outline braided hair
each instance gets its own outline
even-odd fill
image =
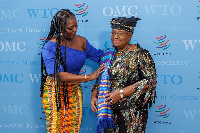
[[[51,24],[50,30],[47,38],[45,42],[45,43],[50,40],[53,36],[56,36],[56,45],[57,43],[56,51],[54,67],[54,82],[57,81],[57,84],[55,84],[55,89],[56,93],[55,97],[56,99],[57,109],[60,109],[61,107],[60,88],[61,83],[60,82],[60,65],[62,65],[64,69],[65,73],[67,68],[66,63],[66,24],[68,20],[71,16],[75,16],[70,10],[66,9],[62,9],[56,13],[52,19]],[[44,61],[41,53],[41,88],[40,86],[41,93],[41,97],[43,96],[44,86],[46,79],[48,75],[46,69],[46,65],[45,67]],[[64,99],[65,105],[68,105],[69,103],[68,98],[67,83],[65,82],[62,83],[63,88],[63,92],[64,98],[65,99],[67,99],[67,103]],[[60,46],[61,44],[61,37],[64,36],[65,44],[65,52],[64,57],[63,59]],[[62,35],[63,33],[64,31],[64,35]]]

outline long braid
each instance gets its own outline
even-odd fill
[[[66,104],[66,100],[64,100],[65,104],[69,105],[68,92],[67,86],[68,88],[67,83],[65,83],[62,85],[64,86],[62,87],[67,89],[63,89],[64,98],[67,98],[67,102]],[[66,66],[65,69],[68,69],[67,68],[66,59],[66,38],[65,40],[65,49],[64,62],[64,66]],[[65,28],[66,26],[67,18],[67,14],[65,17],[64,26]],[[64,37],[66,37],[66,30],[64,30]],[[66,71],[67,70],[65,70],[65,71]]]
[[[67,71],[66,56],[66,22],[69,17],[74,16],[74,14],[70,12],[70,10],[65,9],[61,9],[60,11],[55,14],[51,22],[51,26],[50,31],[47,38],[45,43],[51,39],[55,34],[56,38],[56,43],[57,43],[55,59],[54,68],[54,73],[56,74],[54,77],[54,82],[56,77],[57,83],[56,87],[55,85],[56,97],[55,95],[57,105],[57,109],[61,108],[60,87],[60,65],[62,65],[64,69],[65,73]],[[42,72],[41,81],[41,95],[42,97],[44,86],[44,84],[46,80],[47,74],[43,59],[41,59],[41,64],[42,62],[41,69],[41,74]],[[65,48],[64,59],[63,59],[60,46],[61,44],[61,39],[62,35],[61,35],[63,30],[64,30],[65,42]],[[67,83],[65,82],[64,81],[63,86],[64,99],[67,99],[67,104],[65,100],[64,100],[67,105],[69,104],[68,98]]]
[[[46,81],[46,79],[48,75],[46,69],[46,65],[45,67],[44,61],[41,53],[41,82],[40,89],[41,93],[40,96],[42,97],[43,96],[44,86],[44,85]],[[50,31],[46,40],[44,44],[48,41],[53,37],[55,32],[54,19],[56,17],[54,17],[51,22],[51,24]]]
[[[56,75],[54,77],[54,82],[56,78],[57,81],[57,85],[55,87],[56,95],[55,95],[57,107],[59,109],[61,107],[60,94],[60,69],[61,61],[62,61],[61,59],[62,55],[60,46],[61,42],[61,18],[59,18],[59,17],[55,19],[55,27],[56,31],[55,33],[57,46],[56,49],[55,61],[54,66],[54,72]]]

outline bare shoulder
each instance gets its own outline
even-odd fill
[[[76,42],[77,42],[81,45],[82,45],[83,50],[86,51],[86,38],[85,38],[81,36],[77,35],[76,38]]]
[[[54,42],[55,44],[56,42],[56,37],[55,36],[51,38],[50,41]]]
[[[77,42],[78,41],[82,42],[80,43],[86,44],[86,38],[79,35],[76,35]]]

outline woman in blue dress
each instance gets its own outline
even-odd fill
[[[85,62],[86,58],[94,61],[99,63],[99,58],[103,52],[102,50],[98,50],[89,43],[86,38],[76,35],[77,28],[78,28],[76,19],[73,13],[66,9],[62,9],[54,15],[51,24],[50,31],[45,44],[43,47],[42,56],[42,64],[41,95],[42,99],[43,107],[45,111],[47,128],[47,133],[77,133],[79,132],[82,116],[82,91],[80,83],[96,79],[103,70],[105,65],[101,65],[95,72],[90,75],[78,75]]]

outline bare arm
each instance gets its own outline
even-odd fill
[[[97,95],[98,89],[96,89],[92,92],[91,97],[91,104],[90,102],[91,108],[92,110],[97,113],[98,112],[96,107],[97,105]]]
[[[60,72],[60,81],[62,82],[75,83],[79,83],[88,81],[92,80],[91,77],[91,75],[85,75],[87,76],[83,75],[78,75],[66,72]]]
[[[66,72],[60,72],[60,81],[62,82],[75,83],[79,83],[93,80],[99,77],[99,76],[103,71],[105,67],[105,64],[102,64],[97,70],[90,75],[78,75]]]

